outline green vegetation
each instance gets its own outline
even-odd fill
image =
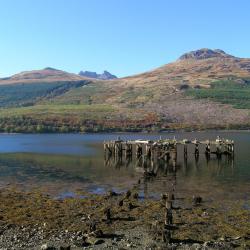
[[[155,116],[142,112],[138,115],[136,115],[132,112],[116,108],[110,105],[96,104],[54,105],[56,104],[43,104],[26,107],[12,108],[4,108],[0,109],[0,132],[38,133],[43,133],[58,132],[62,133],[73,132],[81,132],[122,131],[136,131],[151,127],[151,125],[155,123]]]
[[[103,120],[110,114],[111,117],[114,112],[114,109],[107,105],[58,105],[49,104],[45,105],[37,105],[28,107],[12,108],[8,108],[0,109],[0,132],[26,132],[31,133],[36,132],[40,133],[49,132],[60,132],[64,133],[69,132],[84,132],[89,129],[98,129],[103,130],[97,125],[98,121]]]
[[[48,100],[44,100],[42,103],[63,104],[85,104],[89,105],[94,104],[101,104],[105,102],[106,98],[107,98],[115,92],[111,89],[113,88],[108,88],[101,83],[90,83],[92,84],[85,85],[81,87],[77,88],[73,88],[66,92],[61,95],[59,95],[52,99]]]
[[[58,82],[54,82],[28,83],[23,83],[4,85],[0,85],[0,107],[21,106],[30,106],[40,99],[45,97],[50,98],[60,95],[66,92],[72,88],[76,88],[84,85],[88,82],[84,81],[71,81],[73,82],[65,81]]]
[[[229,104],[233,106],[234,108],[243,109],[250,109],[250,79],[242,79],[242,82],[237,82],[237,80],[225,80],[217,81],[211,84],[211,88],[207,89],[191,89],[187,91],[186,92],[187,95],[193,96],[198,99],[209,98],[207,99],[225,104]]]

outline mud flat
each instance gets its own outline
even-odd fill
[[[7,249],[125,249],[236,249],[250,249],[250,215],[249,210],[250,204],[243,200],[231,201],[213,201],[204,199],[198,200],[193,196],[180,197],[176,193],[173,202],[173,222],[171,226],[171,237],[169,242],[163,242],[162,235],[164,224],[166,202],[164,198],[158,199],[142,199],[138,194],[137,185],[125,193],[118,194],[111,191],[104,195],[95,195],[78,191],[79,197],[63,199],[55,199],[37,191],[25,193],[11,188],[5,188],[0,191],[0,249]]]

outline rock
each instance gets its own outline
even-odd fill
[[[193,196],[193,203],[196,205],[200,204],[202,201],[202,197],[198,196]]]
[[[99,229],[99,230],[94,231],[89,234],[90,235],[94,237],[99,238],[103,237],[103,235],[104,235],[102,230]]]
[[[131,210],[137,207],[134,205],[133,205],[130,201],[128,205],[129,210]]]
[[[96,79],[105,80],[115,79],[118,78],[114,75],[113,75],[107,71],[105,71],[101,74],[97,74],[96,72],[86,71],[80,71],[79,74],[81,76],[83,76]]]
[[[126,197],[127,199],[130,198],[131,194],[131,192],[132,191],[128,190],[125,195],[125,199]]]
[[[98,239],[95,237],[88,237],[86,240],[86,242],[90,244],[91,245],[96,245],[104,243],[104,240]]]
[[[118,78],[114,75],[113,75],[107,71],[106,70],[103,72],[104,73],[100,75],[99,78],[99,79],[106,80]]]
[[[111,190],[109,192],[108,190],[107,197],[114,197],[119,195],[115,192]]]
[[[233,56],[226,54],[223,50],[215,49],[215,50],[204,48],[205,49],[201,49],[194,51],[189,52],[182,55],[179,59],[180,60],[185,60],[190,59],[201,60],[211,58],[215,58],[213,57],[220,58],[228,58],[233,57]]]
[[[44,243],[41,247],[41,250],[56,250],[56,248],[54,246],[50,245],[47,243],[45,245]]]
[[[122,207],[124,202],[122,198],[118,203],[119,206]]]
[[[198,244],[199,243],[194,243],[193,245],[192,243],[192,248],[190,249],[194,249],[197,250],[202,249],[202,245]]]
[[[201,216],[203,217],[207,217],[208,215],[208,213],[204,211]]]
[[[233,240],[237,240],[241,239],[241,236],[237,236],[233,238]]]

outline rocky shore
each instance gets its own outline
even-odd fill
[[[98,249],[250,249],[250,215],[249,210],[243,208],[244,201],[239,200],[235,202],[225,201],[221,202],[209,201],[205,199],[198,200],[191,197],[173,197],[173,223],[169,242],[163,242],[162,235],[164,224],[165,202],[164,197],[158,200],[144,199],[139,195],[136,186],[125,193],[118,194],[111,191],[104,195],[96,195],[85,193],[79,191],[81,198],[71,198],[59,200],[35,191],[27,193],[11,189],[1,189],[0,194],[0,249]]]

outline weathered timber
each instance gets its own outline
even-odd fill
[[[182,139],[184,140],[168,139],[161,139],[153,141],[151,140],[130,140],[124,141],[119,138],[113,141],[104,142],[104,149],[105,155],[121,158],[125,155],[125,159],[134,157],[140,161],[142,166],[144,165],[145,161],[150,160],[152,161],[157,160],[164,161],[168,161],[172,159],[174,167],[176,165],[178,148],[179,146],[183,145],[184,149],[183,153],[186,160],[189,151],[188,147],[193,145],[195,158],[198,160],[200,154],[204,148],[205,155],[209,158],[211,154],[215,154],[219,158],[223,155],[227,155],[234,156],[234,140],[224,139],[218,136],[215,141],[206,140],[202,141],[198,141],[197,139],[192,140]]]

